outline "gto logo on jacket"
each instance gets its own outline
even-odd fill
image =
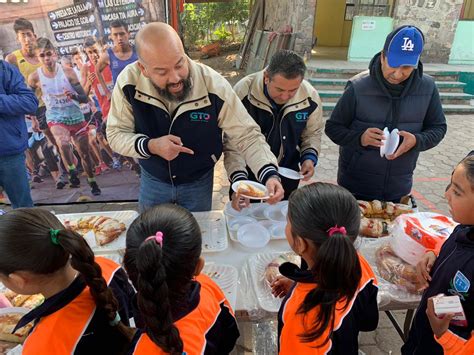
[[[298,122],[303,122],[307,121],[308,117],[308,112],[297,112],[295,115],[297,123]]]
[[[190,115],[190,121],[193,122],[203,122],[207,123],[210,119],[211,117],[209,113],[201,112],[191,112]]]

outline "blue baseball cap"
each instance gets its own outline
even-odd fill
[[[383,51],[390,67],[395,68],[402,66],[410,66],[417,67],[421,53],[422,53],[424,42],[424,36],[420,29],[414,26],[403,26],[396,29],[389,34],[386,39]]]

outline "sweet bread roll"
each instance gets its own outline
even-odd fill
[[[384,211],[383,208],[382,202],[378,200],[374,200],[371,202],[372,210],[372,215],[382,215]]]
[[[358,204],[361,211],[362,215],[368,217],[372,215],[372,207],[370,202],[361,200],[358,200]]]
[[[252,197],[265,197],[265,191],[260,190],[249,184],[242,182],[238,185],[237,193]]]
[[[14,307],[22,307],[25,302],[29,299],[31,295],[16,295],[11,302]]]
[[[395,204],[395,209],[394,216],[397,217],[403,214],[412,213],[414,212],[412,207],[408,206],[410,205],[402,204]]]
[[[18,294],[13,291],[8,289],[4,293],[5,296],[11,303],[13,300]]]
[[[35,295],[31,295],[22,305],[22,307],[33,309],[37,307],[43,303],[45,299],[43,295],[41,294],[37,294]]]
[[[376,238],[388,235],[388,223],[379,219],[371,218],[365,218],[365,217],[361,219],[360,229],[359,231],[360,235],[368,237],[376,237]]]

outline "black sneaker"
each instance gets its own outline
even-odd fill
[[[36,183],[40,183],[44,181],[43,180],[39,175],[35,174],[36,175],[33,175],[32,181]]]
[[[70,172],[69,182],[70,184],[70,188],[76,188],[80,187],[80,180],[78,176],[77,170],[74,170]]]
[[[56,183],[56,189],[59,189],[60,190],[64,188],[66,184],[66,183],[60,180],[59,179]]]
[[[90,182],[89,184],[91,188],[91,193],[95,196],[101,195],[101,191],[97,184],[97,182],[93,181],[94,182]]]

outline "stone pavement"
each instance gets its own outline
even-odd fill
[[[474,117],[470,115],[452,115],[447,117],[448,125],[447,135],[439,146],[421,154],[418,163],[415,173],[414,193],[421,211],[438,211],[449,215],[447,204],[444,199],[444,191],[450,179],[452,169],[470,150],[474,149]],[[380,322],[377,330],[369,333],[362,333],[360,337],[360,347],[363,352],[369,355],[390,354],[399,354],[402,341],[384,313],[380,313]],[[315,180],[332,182],[336,182],[338,148],[324,135],[320,159],[316,172]],[[42,207],[60,213],[70,213],[114,210],[121,209],[137,209],[137,203],[91,203],[87,204],[59,206],[46,206]],[[228,200],[229,183],[221,160],[217,166],[215,173],[213,199],[213,209],[222,209]],[[263,329],[275,326],[273,322],[259,324],[241,323],[241,330],[242,334],[236,354],[250,354],[249,350],[255,345],[255,333],[261,334]],[[401,323],[403,322],[404,312],[399,311],[394,313]],[[266,350],[259,350],[257,354],[270,353],[265,345]]]

